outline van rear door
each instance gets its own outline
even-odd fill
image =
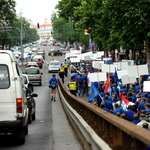
[[[14,73],[13,69],[12,64],[13,63],[9,55],[10,54],[4,53],[0,53],[0,121],[15,120],[16,120],[16,91],[15,82]]]

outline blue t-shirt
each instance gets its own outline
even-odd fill
[[[145,110],[145,106],[143,106],[147,103],[143,102],[139,104],[138,107],[138,111]]]
[[[107,108],[102,108],[102,110],[104,110],[110,113],[110,110]]]
[[[123,87],[122,92],[125,92],[126,96],[127,94],[127,90],[128,89],[124,88]]]
[[[52,82],[53,81],[55,80],[56,86],[57,87],[58,80],[57,79],[53,77],[53,79],[52,77],[49,81],[50,85]]]
[[[124,113],[124,110],[122,108],[121,110],[118,108],[114,110],[113,113],[115,116],[118,111],[121,115],[122,114]]]
[[[72,75],[73,79],[73,81],[76,81],[76,77],[79,75],[76,73]]]
[[[137,125],[140,121],[138,120],[133,120],[133,123]]]
[[[82,86],[83,84],[83,77],[78,77],[78,82],[80,85],[80,80],[82,80]]]
[[[112,109],[113,109],[113,107],[112,102],[111,102],[107,100],[104,100],[106,101],[101,102],[105,104],[105,107],[109,109],[109,110]]]
[[[136,113],[130,110],[129,110],[125,112],[127,113],[126,114],[128,121],[133,122],[133,115],[136,114]]]

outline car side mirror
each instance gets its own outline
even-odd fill
[[[40,74],[43,75],[43,73]]]

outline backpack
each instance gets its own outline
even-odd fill
[[[83,80],[81,78],[79,81],[79,84],[83,84]]]
[[[52,79],[51,86],[52,89],[55,89],[56,87],[56,79]]]

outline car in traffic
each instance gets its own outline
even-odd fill
[[[40,59],[42,62],[43,64],[43,57],[40,55],[36,55],[32,58],[36,59]]]
[[[43,72],[42,74],[40,70],[38,67],[30,67],[25,69],[25,73],[23,74],[26,74],[28,77],[30,82],[33,83],[39,83],[40,86],[42,86],[42,76]]]
[[[35,62],[31,61],[33,62],[29,62],[24,66],[29,67],[38,67],[38,66],[37,62]]]
[[[32,50],[32,52],[37,52],[37,47],[33,47]]]
[[[51,56],[54,50],[55,49],[51,49],[48,53],[49,56]]]
[[[47,46],[47,42],[44,42],[44,46]]]
[[[45,59],[45,54],[44,56],[43,52],[39,52],[35,55],[40,55],[44,58],[42,59]]]
[[[53,56],[62,56],[62,52],[56,49],[54,49],[53,52],[52,50]]]
[[[65,55],[66,53],[66,49],[64,48],[60,48],[59,51],[63,54]]]
[[[18,51],[14,51],[13,53],[16,58],[21,58],[21,52]]]
[[[50,63],[48,65],[48,70],[49,74],[51,72],[58,72],[60,67],[60,62],[57,60],[53,60],[55,61],[50,61]]]
[[[28,133],[28,114],[29,110],[28,110],[26,102],[27,102],[26,95],[26,91],[25,86],[23,80],[22,73],[19,68],[15,57],[12,52],[13,51],[7,50],[1,50],[0,53],[0,133],[6,135],[11,133],[12,135],[19,143],[24,144],[25,140],[25,135],[29,134]]]
[[[36,62],[37,63],[39,68],[41,69],[43,65],[42,61],[41,60],[41,59],[34,58],[33,57],[32,62]]]

